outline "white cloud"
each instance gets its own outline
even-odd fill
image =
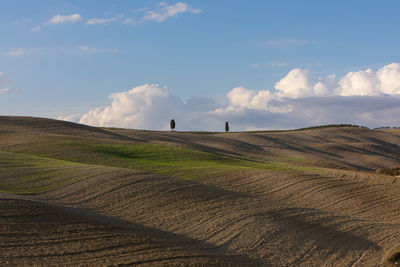
[[[400,94],[400,64],[396,63],[392,63],[383,67],[377,71],[377,77],[380,83],[380,89],[382,93],[391,95],[396,94]]]
[[[259,64],[255,63],[256,64],[250,64],[249,67],[251,67],[255,68],[259,67]]]
[[[195,14],[203,12],[201,11],[203,10],[199,9],[192,8],[185,3],[183,2],[179,2],[170,5],[164,2],[159,2],[156,9],[154,10],[150,10],[146,11],[146,15],[143,18],[143,20],[153,20],[158,22],[162,22],[171,17],[175,17],[179,14],[184,13],[193,13]]]
[[[115,17],[113,18],[103,18],[105,19],[94,18],[87,20],[86,23],[88,25],[93,25],[109,23],[115,22],[119,19]]]
[[[338,84],[339,85],[338,90],[339,94],[344,96],[359,95],[364,95],[368,96],[375,95],[380,95],[380,86],[378,78],[376,73],[372,69],[368,69],[364,71],[350,72],[341,79]]]
[[[291,106],[284,103],[280,99],[276,94],[274,94],[267,90],[263,90],[259,91],[249,90],[243,87],[236,87],[230,91],[227,95],[227,99],[229,100],[227,107],[217,109],[216,111],[221,113],[222,112],[235,110],[248,109],[268,111],[275,112],[286,112],[291,110],[293,108]]]
[[[292,129],[319,125],[334,124],[353,124],[367,126],[372,128],[384,125],[396,126],[400,126],[400,123],[397,115],[400,111],[400,97],[396,96],[331,96],[329,97],[313,97],[297,98],[273,99],[267,102],[268,108],[247,108],[249,107],[235,108],[229,106],[226,108],[219,108],[209,114],[205,114],[200,120],[206,120],[211,122],[214,127],[212,130],[222,130],[223,121],[229,121],[232,130],[245,130]],[[275,104],[275,109],[270,107]],[[273,102],[278,100],[278,104]]]
[[[298,98],[302,97],[317,96],[326,96],[330,94],[330,86],[335,83],[336,77],[332,75],[325,77],[315,77],[307,70],[297,68],[290,71],[285,77],[275,84],[275,88],[278,92],[278,96],[283,97]]]
[[[148,84],[132,88],[128,91],[110,95],[111,103],[105,107],[100,107],[89,111],[82,116],[60,117],[96,126],[108,126],[160,130],[165,130],[169,128],[169,121],[173,118],[177,121],[177,130],[198,130],[223,131],[224,121],[230,121],[231,130],[271,129],[286,129],[310,126],[314,125],[348,123],[376,127],[384,125],[399,126],[400,122],[398,116],[400,109],[400,64],[393,63],[383,67],[376,71],[368,69],[364,71],[350,72],[338,80],[335,75],[320,77],[312,75],[308,70],[296,69],[289,72],[286,76],[276,83],[275,90],[251,90],[244,87],[237,87],[228,92],[224,101],[219,102],[210,98],[195,98],[184,100],[171,94],[167,88],[154,84]]]
[[[331,75],[323,77],[313,76],[308,70],[300,69],[292,69],[285,77],[275,84],[275,88],[278,92],[278,96],[283,97],[297,98],[315,96],[328,96],[332,95],[351,96],[367,96],[390,95],[396,95],[400,94],[400,63],[393,63],[382,67],[376,71],[370,69],[347,73],[345,76],[338,80],[335,75]]]
[[[79,122],[84,124],[106,126],[111,126],[130,127],[134,125],[138,128],[154,128],[158,129],[166,127],[170,119],[179,117],[184,109],[184,104],[182,100],[171,95],[166,87],[161,87],[157,85],[151,85],[148,84],[136,87],[126,92],[115,93],[109,96],[112,100],[111,105],[104,108],[97,108],[88,112],[81,117]]]
[[[246,88],[242,87],[237,87],[233,89],[227,94],[227,97],[232,105],[240,107],[244,107],[249,105],[255,94],[255,92],[253,91],[247,90]]]
[[[81,19],[82,21],[82,16],[79,14],[63,15],[59,15],[59,14],[51,18],[47,23],[46,21],[46,25],[53,24],[58,24],[71,23],[75,23],[80,21]]]
[[[112,101],[110,105],[105,107],[100,107],[89,111],[77,120],[76,114],[71,117],[61,116],[58,119],[71,120],[86,124],[97,126],[109,126],[148,129],[167,130],[169,127],[169,121],[173,118],[177,120],[177,129],[196,130],[214,130],[218,129],[220,124],[228,118],[245,115],[252,112],[280,113],[291,111],[291,106],[281,101],[269,91],[258,91],[249,90],[243,87],[238,87],[231,90],[227,96],[227,103],[221,104],[214,100],[206,98],[192,98],[185,101],[178,97],[171,95],[168,89],[155,84],[147,84],[133,88],[129,91],[117,93],[110,95]],[[236,129],[240,129],[237,124]]]

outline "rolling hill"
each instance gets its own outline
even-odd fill
[[[400,132],[396,130],[373,130],[355,127],[332,127],[291,131],[223,133],[163,132],[108,128],[99,128],[67,122],[40,118],[0,116],[0,261],[0,265],[26,266],[39,265],[149,265],[294,266],[378,266],[393,254],[400,241],[400,181],[397,177],[375,173],[378,169],[400,167]]]

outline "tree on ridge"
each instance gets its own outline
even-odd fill
[[[175,126],[175,121],[173,118],[170,122],[170,127],[172,131],[174,130]]]

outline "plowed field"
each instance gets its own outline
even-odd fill
[[[394,176],[377,174],[377,169],[400,167],[400,131],[377,131],[354,127],[334,127],[293,131],[233,133],[162,132],[99,128],[54,120],[25,117],[0,117],[0,235],[0,265],[20,266],[79,265],[87,266],[112,265],[139,265],[304,266],[378,266],[384,263],[400,242],[400,179]]]

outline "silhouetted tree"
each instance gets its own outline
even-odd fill
[[[175,122],[173,118],[170,122],[170,127],[172,131],[173,131],[175,127]]]
[[[229,125],[227,120],[225,123],[225,131],[228,132],[229,132]]]

